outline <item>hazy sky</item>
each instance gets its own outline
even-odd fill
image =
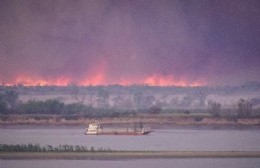
[[[249,81],[260,81],[260,0],[171,0],[167,1],[161,0],[91,0],[0,0],[0,82],[11,83],[22,82],[26,83],[42,80],[54,84],[75,82],[81,84],[113,84],[117,83],[126,84],[158,83],[179,84],[179,83],[190,84],[218,85],[239,84]]]

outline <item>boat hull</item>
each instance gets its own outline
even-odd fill
[[[152,131],[148,131],[146,132],[101,132],[94,134],[85,133],[87,134],[85,135],[146,135],[150,133]]]

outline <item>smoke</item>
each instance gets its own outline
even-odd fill
[[[8,83],[23,83],[37,82],[45,84],[54,84],[75,82],[81,84],[141,84],[149,80],[148,84],[155,84],[159,81],[168,84],[181,84],[188,85],[197,83],[210,85],[235,84],[253,80],[260,80],[260,44],[259,40],[260,32],[260,3],[256,0],[242,1],[244,0],[224,1],[209,0],[201,1],[172,1],[140,0],[136,1],[98,0],[54,0],[37,1],[33,0],[20,1],[16,0],[1,0],[0,5],[0,81]],[[152,76],[159,78],[151,80]]]

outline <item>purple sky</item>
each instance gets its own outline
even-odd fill
[[[187,84],[197,82],[209,85],[226,85],[241,84],[248,81],[260,81],[260,0],[254,0],[171,0],[167,1],[157,0],[75,0],[0,0],[0,82],[13,83],[23,76],[50,81],[65,78],[70,82],[80,82],[88,80],[97,80],[105,84],[113,84],[127,81],[131,84],[139,84],[152,76],[166,77],[170,80],[183,81]]]

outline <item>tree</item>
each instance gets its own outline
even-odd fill
[[[113,98],[114,106],[114,108],[118,109],[118,108],[122,107],[121,104],[122,106],[123,97],[122,97],[119,95],[117,95],[117,96]]]
[[[155,106],[151,106],[148,110],[149,113],[152,114],[158,114],[162,111],[161,107],[154,105]]]
[[[7,111],[7,105],[3,95],[1,93],[0,96],[0,113],[6,113]]]
[[[215,117],[220,117],[221,105],[221,104],[211,100],[208,102],[209,110],[209,112]]]
[[[81,112],[84,110],[84,103],[87,95],[86,91],[82,90],[84,89],[74,84],[72,84],[70,85],[71,91],[71,95],[73,100],[75,100],[75,102],[76,102],[74,106],[70,106],[70,108],[75,107],[75,109],[72,109],[72,111]]]
[[[5,98],[8,104],[10,109],[13,110],[16,108],[16,105],[18,98],[19,95],[18,92],[12,89],[7,89],[5,92]]]
[[[98,96],[97,104],[98,102],[98,107],[101,108],[108,108],[109,106],[109,95],[108,91],[107,91],[101,87],[101,88],[98,89],[97,98]]]
[[[190,107],[191,105],[193,100],[191,95],[187,95],[184,97],[183,98],[181,101],[180,106],[183,107]]]
[[[34,114],[60,114],[64,109],[65,104],[59,101],[60,100],[53,99],[49,99],[45,101],[43,101],[29,100],[29,101],[23,104],[21,104],[19,109],[21,113]]]
[[[199,103],[198,104],[199,107],[204,107],[205,105],[205,101],[207,96],[207,92],[205,91],[200,91],[196,93],[193,94],[195,95],[193,95],[196,100],[198,100]]]
[[[94,90],[93,86],[89,86],[88,89],[88,93],[89,97],[90,101],[89,99],[90,105],[90,107],[93,108],[93,99],[95,91]]]
[[[142,106],[142,101],[143,95],[142,94],[138,92],[139,93],[135,93],[133,96],[133,99],[135,106],[136,109],[140,109]]]
[[[13,112],[16,108],[19,94],[15,89],[16,88],[1,86],[0,89],[0,113],[7,113],[9,111]]]
[[[84,92],[84,91],[80,89],[81,88],[75,85],[71,85],[71,90],[72,100],[73,98],[76,102],[77,103],[82,105],[84,102],[86,98],[86,92]]]
[[[252,109],[252,105],[250,101],[242,99],[240,99],[238,103],[238,116],[241,117],[249,117],[251,115]]]
[[[148,108],[152,107],[154,102],[155,102],[155,97],[151,95],[144,97],[142,103],[144,108]]]
[[[48,99],[50,100],[46,100],[44,103],[45,108],[43,109],[45,109],[45,113],[49,113],[58,114],[62,112],[64,108],[64,103],[60,102],[59,100],[53,99]]]

